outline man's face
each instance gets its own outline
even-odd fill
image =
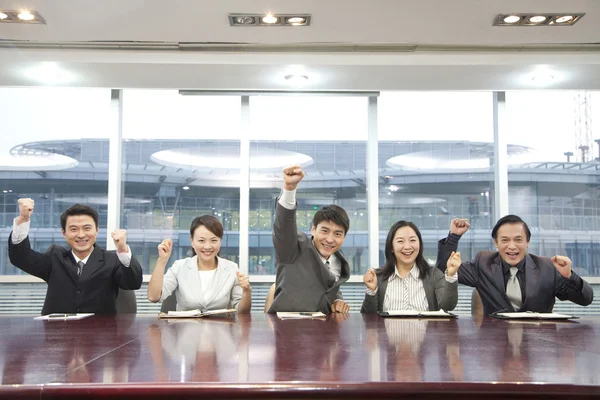
[[[496,238],[494,242],[504,262],[511,266],[515,266],[521,262],[524,258],[526,256],[529,244],[524,227],[522,223],[508,223],[501,226],[498,230]]]
[[[92,217],[87,215],[77,215],[67,217],[65,229],[62,233],[68,244],[76,255],[81,259],[85,258],[92,252],[98,233],[98,229]]]
[[[314,224],[311,230],[315,247],[321,256],[327,259],[339,249],[343,243],[345,238],[345,232],[343,227],[331,221],[321,221],[315,228]]]

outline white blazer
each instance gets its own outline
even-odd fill
[[[206,293],[202,293],[197,264],[197,256],[177,260],[167,272],[163,279],[161,303],[175,291],[177,300],[177,310],[181,311],[198,309],[202,311],[229,308],[237,308],[242,296],[242,291],[236,274],[239,270],[237,264],[229,260],[217,257],[218,262],[212,285]]]

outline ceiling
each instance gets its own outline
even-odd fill
[[[600,89],[600,0],[512,0],[494,1],[468,0],[370,0],[252,0],[189,1],[185,0],[55,0],[0,0],[0,10],[30,8],[37,11],[47,20],[45,25],[0,23],[0,86],[27,86],[54,85],[84,87],[203,89],[216,90],[267,89],[284,90],[461,90]],[[572,27],[493,27],[492,22],[498,13],[541,13],[586,12],[585,17]],[[311,27],[230,27],[228,13],[267,13],[307,13],[311,15]],[[62,79],[47,81],[36,70],[50,61]],[[301,73],[310,77],[304,86],[291,86],[283,77],[291,73]],[[530,79],[541,67],[555,78],[549,83],[540,86]]]

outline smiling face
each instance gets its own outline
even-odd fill
[[[343,227],[333,222],[324,220],[318,223],[316,227],[313,225],[311,232],[314,245],[320,255],[326,259],[332,254],[339,250],[345,239],[345,231]]]
[[[499,228],[494,242],[502,259],[510,266],[516,266],[523,260],[527,253],[529,244],[524,227],[522,223],[506,223]]]
[[[219,252],[221,244],[221,239],[209,230],[203,225],[201,225],[195,229],[194,234],[191,238],[191,244],[201,262],[205,264],[209,263],[215,260],[217,255]]]
[[[413,266],[418,255],[421,247],[417,234],[410,226],[403,226],[396,230],[392,243],[393,253],[396,259],[396,266],[402,266],[411,267]]]
[[[74,215],[67,217],[65,227],[62,233],[73,252],[79,259],[83,259],[89,255],[92,251],[98,234],[98,229],[92,217],[87,215]]]

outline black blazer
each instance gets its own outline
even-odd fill
[[[525,260],[525,300],[521,309],[517,311],[552,312],[555,302],[555,296],[561,300],[568,300],[583,306],[589,305],[593,300],[593,290],[590,285],[573,271],[571,279],[565,279],[556,269],[549,258],[527,254]],[[458,277],[459,283],[476,288],[480,295],[486,315],[501,311],[513,311],[513,307],[507,297],[501,258],[499,252],[485,251],[480,251],[473,261],[463,261],[458,271]],[[438,245],[437,267],[445,272],[447,262],[452,252],[457,250],[458,243],[447,238],[441,240]],[[576,287],[580,279],[582,283],[580,290]]]
[[[116,314],[116,299],[119,288],[126,290],[135,290],[141,287],[143,278],[141,265],[133,255],[129,267],[122,266],[115,251],[106,251],[95,245],[93,250],[80,277],[77,276],[77,266],[71,250],[53,244],[44,254],[31,250],[29,236],[16,246],[12,242],[12,232],[8,240],[10,262],[18,268],[47,282],[48,287],[44,304],[42,311],[42,315],[53,313],[83,313]]]

